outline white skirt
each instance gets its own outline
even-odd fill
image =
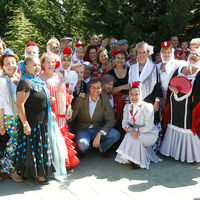
[[[183,162],[185,161],[189,163],[191,163],[195,161],[200,163],[200,141],[199,137],[195,134],[194,136],[193,132],[189,129],[185,129],[177,127],[171,124],[168,124],[167,130],[165,134],[165,135],[160,151],[163,155],[172,157],[176,160],[179,160]]]
[[[157,135],[156,137],[155,133],[142,133],[136,141],[129,133],[127,133],[119,147],[116,152],[118,153],[115,159],[117,162],[125,164],[129,162],[127,161],[131,161],[136,164],[140,165],[141,168],[145,168],[148,169],[149,167],[150,162],[155,162],[162,161],[156,155],[156,154],[153,149],[152,146],[157,140]]]

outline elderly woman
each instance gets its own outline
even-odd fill
[[[200,111],[200,57],[200,46],[191,51],[189,58],[188,64],[180,67],[174,72],[173,77],[179,77],[181,78],[191,82],[191,89],[188,93],[184,94],[175,87],[169,84],[169,89],[167,95],[166,104],[166,108],[165,112],[169,114],[167,115],[169,120],[166,133],[162,144],[160,152],[164,155],[173,157],[176,160],[185,161],[189,163],[196,162],[200,162],[200,137],[199,139],[200,131],[199,115]],[[182,81],[180,84],[184,84]]]
[[[138,59],[138,60],[136,64],[132,65],[129,71],[129,83],[131,86],[133,82],[138,81],[140,82],[141,86],[142,96],[142,100],[149,103],[153,104],[154,108],[154,112],[156,113],[155,117],[155,121],[158,122],[159,120],[159,113],[158,113],[160,101],[160,97],[162,97],[162,91],[161,91],[159,75],[158,71],[156,67],[148,58],[149,55],[148,44],[144,42],[141,42],[137,44],[135,49],[136,51],[136,55]]]
[[[17,121],[18,121],[17,117],[16,100],[16,93],[17,83],[19,79],[19,75],[16,74],[16,73],[18,58],[15,54],[5,54],[1,56],[1,65],[3,68],[3,74],[0,78],[0,86],[1,84],[0,91],[0,133],[1,137],[5,136],[5,134],[8,134],[10,139],[7,141],[6,146],[3,157],[1,158],[0,163],[0,164],[2,168],[1,172],[9,174],[13,181],[17,182],[21,182],[23,181],[22,177],[18,175],[15,169],[14,162],[14,160],[16,152],[18,140]]]
[[[51,52],[57,55],[59,55],[60,51],[60,41],[59,43],[58,39],[54,38],[51,38],[47,43],[47,52]]]
[[[16,171],[24,177],[34,177],[36,181],[40,184],[47,184],[47,176],[52,175],[54,171],[54,167],[52,164],[51,152],[50,149],[48,132],[51,128],[51,112],[49,98],[49,92],[47,88],[45,83],[38,78],[41,70],[40,63],[39,59],[35,57],[27,57],[25,60],[25,64],[26,72],[22,78],[21,78],[17,87],[17,99],[16,101],[19,118],[19,129],[18,144],[16,156]]]
[[[114,60],[115,58],[115,65],[114,69],[111,70],[107,73],[114,77],[116,81],[115,80],[114,86],[112,90],[112,94],[114,95],[114,100],[115,104],[116,114],[115,116],[117,121],[117,129],[121,130],[121,123],[123,115],[123,110],[125,103],[126,99],[128,96],[130,86],[129,86],[128,82],[128,78],[129,70],[125,65],[126,54],[125,52],[115,51]]]
[[[105,74],[112,69],[112,66],[110,61],[109,60],[108,52],[107,49],[103,48],[102,48],[98,50],[97,55],[97,62],[100,63],[97,67],[102,74],[101,76],[103,77],[104,73]]]
[[[158,157],[154,154],[152,154],[153,151],[152,146],[156,141],[158,137],[158,130],[154,124],[154,113],[152,104],[144,102],[141,98],[142,96],[139,84],[139,82],[134,82],[129,92],[130,104],[125,104],[122,124],[123,128],[126,132],[126,134],[122,142],[117,150],[117,156],[115,160],[120,163],[126,164],[133,164],[133,169],[142,168],[149,168],[150,161],[156,162],[159,161]]]
[[[41,75],[41,79],[45,81],[48,88],[50,92],[51,98],[55,98],[55,102],[52,106],[52,110],[53,114],[52,119],[52,130],[49,134],[51,145],[53,158],[53,162],[56,169],[55,175],[56,179],[62,180],[66,178],[66,170],[65,166],[69,168],[74,166],[80,162],[75,155],[76,153],[73,146],[72,147],[72,142],[68,136],[67,123],[67,119],[71,117],[72,112],[71,111],[71,105],[72,97],[66,90],[66,85],[62,73],[56,73],[55,70],[56,62],[56,58],[55,54],[49,53],[44,53],[40,59],[42,68],[44,69],[44,73]],[[64,140],[63,137],[65,138],[66,144],[62,145]],[[66,127],[65,132],[61,128]],[[61,132],[62,132],[63,136],[62,138]],[[60,133],[59,127],[61,131]]]

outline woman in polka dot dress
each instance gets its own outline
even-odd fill
[[[49,96],[48,91],[44,82],[37,77],[41,71],[40,62],[38,58],[30,57],[25,58],[26,72],[22,78],[21,78],[17,87],[17,98],[16,102],[19,116],[20,120],[19,128],[18,145],[16,155],[16,169],[18,173],[24,177],[34,177],[36,181],[40,184],[47,184],[47,176],[52,175],[55,170],[52,162],[52,158],[50,149],[48,132],[48,128],[51,128],[51,112],[50,105],[51,101],[48,100]]]
[[[0,153],[0,160],[1,172],[9,174],[13,181],[18,182],[23,182],[23,181],[22,177],[17,174],[14,165],[14,160],[17,147],[18,137],[17,124],[17,120],[16,97],[16,89],[19,78],[16,73],[18,58],[15,54],[7,53],[3,55],[2,54],[0,66],[3,66],[3,73],[0,78],[0,86],[1,84],[0,91],[0,134],[1,138],[7,136],[4,134],[8,134],[10,138],[5,145],[7,147],[2,151]]]

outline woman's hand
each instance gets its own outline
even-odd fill
[[[81,93],[80,92],[79,97],[85,98],[86,93],[85,95],[85,93]]]
[[[71,106],[69,106],[66,111],[65,115],[67,120],[71,118],[72,117],[73,109],[72,111]]]
[[[155,113],[159,110],[160,102],[155,101],[154,104],[154,113]]]
[[[27,135],[29,135],[31,133],[31,129],[28,122],[24,122],[26,123],[23,125],[24,130],[24,134]]]
[[[170,85],[169,86],[169,90],[174,93],[177,94],[179,93],[178,89]]]
[[[67,92],[70,94],[72,94],[72,90],[68,88],[66,88]]]
[[[140,134],[138,133],[140,132],[135,131],[137,130],[131,129],[129,132],[132,137],[136,140],[138,139]]]
[[[4,135],[6,132],[5,125],[1,125],[0,128],[0,135]]]
[[[54,99],[56,98],[52,96],[49,98],[49,101],[50,105],[56,104],[55,103],[56,99]]]

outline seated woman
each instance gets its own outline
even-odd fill
[[[23,181],[22,177],[18,175],[15,169],[14,162],[17,147],[18,139],[18,129],[17,131],[18,121],[16,103],[16,92],[17,84],[19,79],[19,75],[16,73],[18,58],[15,54],[5,54],[1,56],[0,64],[3,68],[3,73],[0,78],[0,86],[1,84],[0,91],[0,137],[4,136],[5,137],[8,133],[9,137],[9,140],[7,141],[3,156],[0,159],[1,172],[9,174],[13,181],[17,182],[21,182]]]
[[[167,95],[165,112],[168,113],[164,116],[168,117],[165,120],[169,119],[165,135],[161,148],[160,152],[164,155],[173,157],[176,160],[185,161],[189,163],[196,162],[200,162],[200,125],[199,121],[200,113],[200,55],[200,46],[191,51],[187,65],[183,65],[177,69],[174,73],[172,78],[178,76],[185,77],[191,81],[192,87],[189,93],[185,94],[181,93],[178,89],[169,84],[169,89]]]
[[[41,70],[40,63],[39,59],[35,57],[27,57],[25,60],[25,67],[26,71],[22,78],[21,78],[17,87],[17,98],[16,102],[19,118],[19,125],[18,144],[16,152],[15,164],[16,170],[21,176],[26,177],[34,177],[36,181],[40,184],[47,184],[47,176],[52,175],[55,170],[52,161],[52,157],[50,147],[48,131],[51,130],[51,113],[49,97],[49,92],[45,84],[42,80],[38,78]]]
[[[129,96],[131,103],[125,105],[124,110],[123,117],[122,126],[126,132],[126,134],[122,142],[116,152],[118,153],[115,159],[117,162],[125,164],[133,164],[134,169],[140,168],[144,168],[148,169],[149,167],[150,161],[155,162],[159,161],[158,157],[153,153],[152,145],[154,145],[157,140],[159,131],[154,124],[154,116],[153,105],[152,105],[141,100],[141,96],[142,96],[140,87],[138,82],[134,82],[129,92]]]

